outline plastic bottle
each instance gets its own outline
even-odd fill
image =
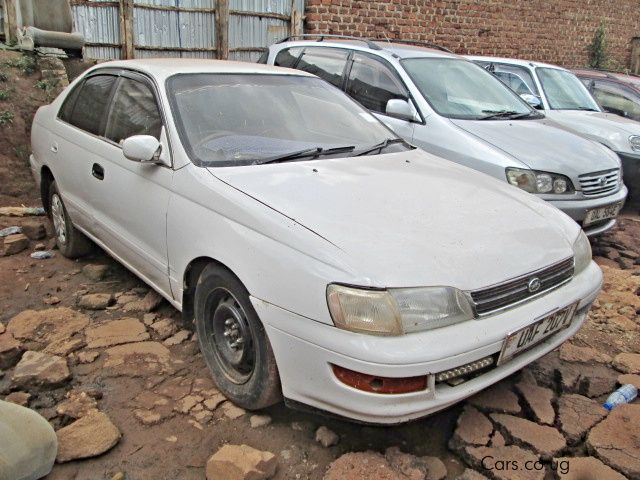
[[[620,405],[632,402],[636,398],[638,394],[638,388],[631,384],[627,384],[622,386],[615,391],[608,397],[606,401],[603,405],[606,410],[610,411]]]
[[[42,260],[52,258],[54,255],[54,253],[50,251],[35,251],[37,252],[33,252],[30,256],[35,259]]]

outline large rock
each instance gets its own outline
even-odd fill
[[[122,318],[124,319],[114,320],[103,323],[87,328],[85,334],[88,348],[108,347],[120,344],[138,342],[148,340],[149,336],[143,323],[134,318]]]
[[[470,445],[477,446],[488,444],[493,430],[493,426],[490,420],[486,416],[471,405],[466,405],[462,413],[457,420],[457,426],[451,439],[449,444],[452,449],[457,450]]]
[[[56,456],[57,440],[55,433],[49,423],[35,411],[11,403],[0,401],[0,479],[12,480],[17,479],[38,479],[47,475],[51,470]]]
[[[66,416],[76,419],[80,418],[96,410],[97,410],[97,403],[95,399],[83,391],[71,390],[65,395],[65,399],[56,407],[56,414]]]
[[[107,293],[94,293],[92,294],[86,294],[81,297],[78,302],[78,306],[85,309],[92,310],[103,310],[112,305],[115,301],[114,295]]]
[[[160,343],[147,341],[118,345],[110,348],[105,352],[106,358],[103,367],[107,375],[125,375],[137,377],[166,372],[170,371],[170,351]]]
[[[384,456],[378,453],[370,451],[344,454],[335,461],[331,463],[325,475],[323,480],[359,480],[363,479],[372,480],[443,480],[447,474],[446,466],[438,459],[434,457],[419,457],[401,452],[397,447],[391,447],[386,451]]]
[[[640,354],[634,353],[619,353],[614,359],[613,363],[614,367],[623,373],[632,374],[640,374]]]
[[[521,409],[517,396],[506,383],[499,383],[477,394],[469,399],[469,403],[482,410],[504,413],[508,413],[515,414],[520,413]]]
[[[89,319],[86,315],[68,308],[61,307],[42,310],[38,311],[28,310],[22,312],[12,318],[7,326],[7,330],[17,339],[24,341],[32,342],[38,345],[38,351],[55,341],[61,341],[66,340],[74,336],[82,335],[83,330],[89,323]]]
[[[605,463],[630,478],[640,478],[640,428],[640,404],[629,404],[619,406],[609,413],[608,417],[590,431],[587,437],[587,448]]]
[[[59,446],[56,461],[59,463],[67,462],[73,460],[97,456],[113,448],[118,442],[121,436],[120,432],[105,413],[96,411],[92,411],[78,420],[63,428],[56,432]]]
[[[621,385],[631,384],[635,386],[636,388],[640,389],[640,375],[636,374],[623,374],[618,376],[618,383]]]
[[[107,273],[109,268],[107,265],[93,264],[87,264],[82,269],[82,273],[90,280],[97,282],[103,280]]]
[[[586,397],[575,394],[566,394],[561,396],[558,402],[558,410],[559,423],[562,431],[570,444],[574,444],[580,441],[585,434],[590,429],[607,415],[607,412],[600,403]]]
[[[0,335],[0,370],[5,370],[14,366],[19,360],[23,349],[20,343],[13,336],[10,332],[5,332]]]
[[[270,478],[275,474],[277,467],[277,458],[273,453],[266,451],[261,451],[246,445],[236,445],[226,444],[208,459],[206,466],[206,476],[207,480],[265,480]]]
[[[590,347],[581,347],[569,342],[565,342],[561,347],[559,353],[560,359],[564,361],[588,363],[592,362],[607,363],[611,363],[611,357],[605,353]]]
[[[553,427],[540,425],[522,418],[504,414],[491,414],[491,418],[500,426],[503,433],[515,443],[519,443],[531,448],[541,455],[548,458],[558,453],[566,447],[566,443],[564,438],[561,433]]]
[[[19,233],[5,237],[4,242],[4,255],[13,255],[23,251],[29,246],[29,240],[27,236],[23,234]]]
[[[64,384],[71,376],[66,359],[56,356],[34,351],[26,351],[15,368],[12,379],[12,384],[17,387],[31,388],[40,387],[55,387]]]
[[[557,467],[556,471],[560,480],[627,480],[624,476],[617,472],[594,457],[563,457],[555,459]]]
[[[131,302],[127,303],[122,309],[126,312],[150,312],[156,309],[162,303],[162,298],[159,294],[154,291],[149,291],[142,300],[138,300]]]
[[[327,448],[335,445],[339,443],[340,438],[337,434],[325,426],[320,426],[317,430],[315,434],[315,440],[320,443],[323,447]]]
[[[462,454],[465,461],[480,471],[490,473],[492,478],[500,480],[543,480],[545,477],[545,469],[539,470],[534,468],[528,469],[524,468],[525,463],[532,466],[541,459],[533,453],[516,446],[511,446],[491,447],[482,446],[478,447],[467,447]]]
[[[519,391],[526,404],[531,411],[536,421],[548,425],[553,425],[555,420],[555,411],[552,402],[554,398],[554,394],[551,389],[532,384],[532,383],[523,382],[516,385],[517,390]]]
[[[36,220],[27,220],[21,224],[22,232],[31,240],[43,240],[46,236],[46,229],[44,223],[40,221]]]
[[[158,336],[162,340],[166,339],[171,336],[178,331],[178,327],[172,318],[165,318],[160,320],[153,323],[150,327]]]

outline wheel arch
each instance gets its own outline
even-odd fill
[[[55,181],[55,179],[49,167],[45,165],[41,168],[40,177],[40,189],[41,201],[46,213],[49,214],[50,212],[50,188],[51,184]]]

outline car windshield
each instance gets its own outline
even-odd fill
[[[599,107],[586,88],[574,74],[567,71],[554,68],[541,67],[536,69],[537,74],[540,81],[550,107],[553,110],[587,110],[600,111]]]
[[[438,114],[449,118],[466,119],[488,119],[536,117],[540,116],[519,97],[494,76],[481,67],[469,61],[455,58],[410,58],[402,61],[403,66],[425,98]]]
[[[178,74],[168,79],[167,88],[173,112],[183,145],[195,164],[201,166],[236,166],[314,158],[324,155],[352,155],[389,140],[386,145],[375,150],[398,151],[407,149],[394,134],[372,115],[339,90],[318,78],[292,75],[257,74],[225,74],[204,73],[200,74]]]

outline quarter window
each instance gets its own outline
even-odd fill
[[[114,142],[119,143],[130,136],[139,135],[151,135],[158,139],[160,138],[162,123],[156,101],[152,91],[145,83],[127,78],[122,78],[115,94],[112,107],[107,124],[105,136]]]
[[[276,56],[274,61],[274,65],[277,66],[289,68],[294,68],[295,65],[302,50],[302,48],[289,48],[279,52]]]
[[[115,82],[116,77],[109,75],[96,75],[89,78],[85,81],[73,105],[68,122],[79,128],[95,135],[101,135],[103,126],[104,117],[107,110],[111,90]],[[68,112],[63,111],[62,115]]]
[[[364,55],[358,54],[354,54],[352,67],[348,79],[346,92],[353,98],[372,111],[385,114],[387,102],[392,99],[408,100],[408,93],[400,81],[391,70],[379,61]]]
[[[337,87],[341,88],[343,83],[344,73],[348,55],[346,51],[335,48],[306,48],[297,66],[297,69],[314,74]]]
[[[637,120],[640,120],[640,97],[613,83],[607,81],[595,80],[593,88],[593,93],[597,101],[606,111]]]

